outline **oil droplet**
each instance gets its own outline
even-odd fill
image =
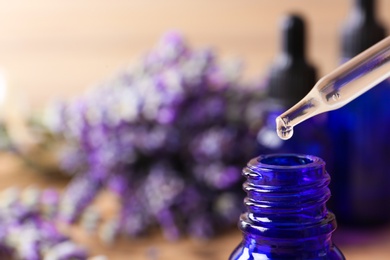
[[[279,117],[277,117],[276,120],[276,128],[277,134],[281,139],[286,140],[290,139],[293,135],[293,127],[287,125],[283,119]]]
[[[278,129],[278,132],[277,133],[279,137],[280,138],[284,140],[286,140],[290,139],[293,135],[293,128],[291,127],[281,127],[282,128]]]

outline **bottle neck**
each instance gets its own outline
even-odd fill
[[[355,9],[354,9],[362,19],[364,19],[368,22],[375,22],[375,7],[376,1],[372,0],[355,0]]]
[[[341,53],[342,59],[350,59],[386,37],[386,32],[385,28],[377,18],[375,7],[376,0],[355,0],[355,4],[351,12],[348,16],[342,27],[341,42]]]
[[[251,255],[262,254],[267,255],[275,258],[276,259],[329,259],[330,252],[333,248],[333,243],[331,239],[331,234],[320,236],[315,237],[310,239],[288,240],[289,239],[281,240],[275,240],[263,239],[257,236],[247,234],[244,236],[243,243],[248,248],[253,250]]]
[[[247,196],[244,201],[247,211],[240,217],[240,227],[244,235],[244,242],[248,247],[253,246],[260,252],[267,254],[275,254],[284,256],[301,254],[306,259],[321,255],[326,255],[332,247],[331,234],[336,228],[335,216],[327,210],[326,203],[330,196],[328,185],[331,179],[325,169],[325,163],[319,158],[312,156],[286,154],[288,155],[275,155],[261,156],[250,161],[247,167],[243,170],[243,174],[247,179],[243,186]]]

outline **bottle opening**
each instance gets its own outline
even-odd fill
[[[276,166],[296,166],[305,165],[313,163],[313,160],[307,157],[305,157],[297,155],[271,155],[266,157],[260,158],[259,162],[263,164],[271,165]]]

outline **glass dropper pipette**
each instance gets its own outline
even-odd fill
[[[302,122],[318,114],[337,109],[343,106],[361,95],[382,81],[390,77],[390,36],[389,36],[353,58],[336,69],[319,80],[313,88],[304,98],[291,108],[276,118],[277,133],[280,138],[286,140],[292,137],[293,133],[293,127]]]

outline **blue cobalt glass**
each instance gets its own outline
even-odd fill
[[[243,233],[243,240],[230,256],[230,260],[299,259],[345,259],[339,249],[333,245],[331,236],[336,227],[335,215],[327,210],[326,203],[330,196],[328,185],[331,179],[325,168],[324,160],[314,156],[291,154],[276,154],[261,156],[251,160],[243,171],[243,175],[248,179],[243,186],[247,196],[244,201],[247,211],[240,216],[239,226]]]
[[[342,108],[328,113],[328,128],[333,143],[331,157],[323,156],[328,163],[333,181],[330,186],[333,195],[329,206],[337,215],[340,224],[357,227],[368,226],[377,226],[390,222],[390,174],[388,164],[390,152],[390,105],[389,101],[390,93],[390,80],[385,80],[366,93]],[[351,11],[343,25],[341,37],[341,58],[345,61],[353,57],[384,38],[387,34],[384,27],[376,16],[375,0],[355,0]],[[357,76],[351,74],[351,78]]]
[[[390,92],[390,85],[388,80],[381,83],[368,92],[341,109],[329,113],[329,130],[334,144],[333,155],[334,164],[331,169],[333,181],[331,186],[333,197],[330,208],[337,214],[339,220],[343,225],[356,226],[374,226],[390,222],[390,174],[388,165],[390,152],[390,106],[389,102]]]

